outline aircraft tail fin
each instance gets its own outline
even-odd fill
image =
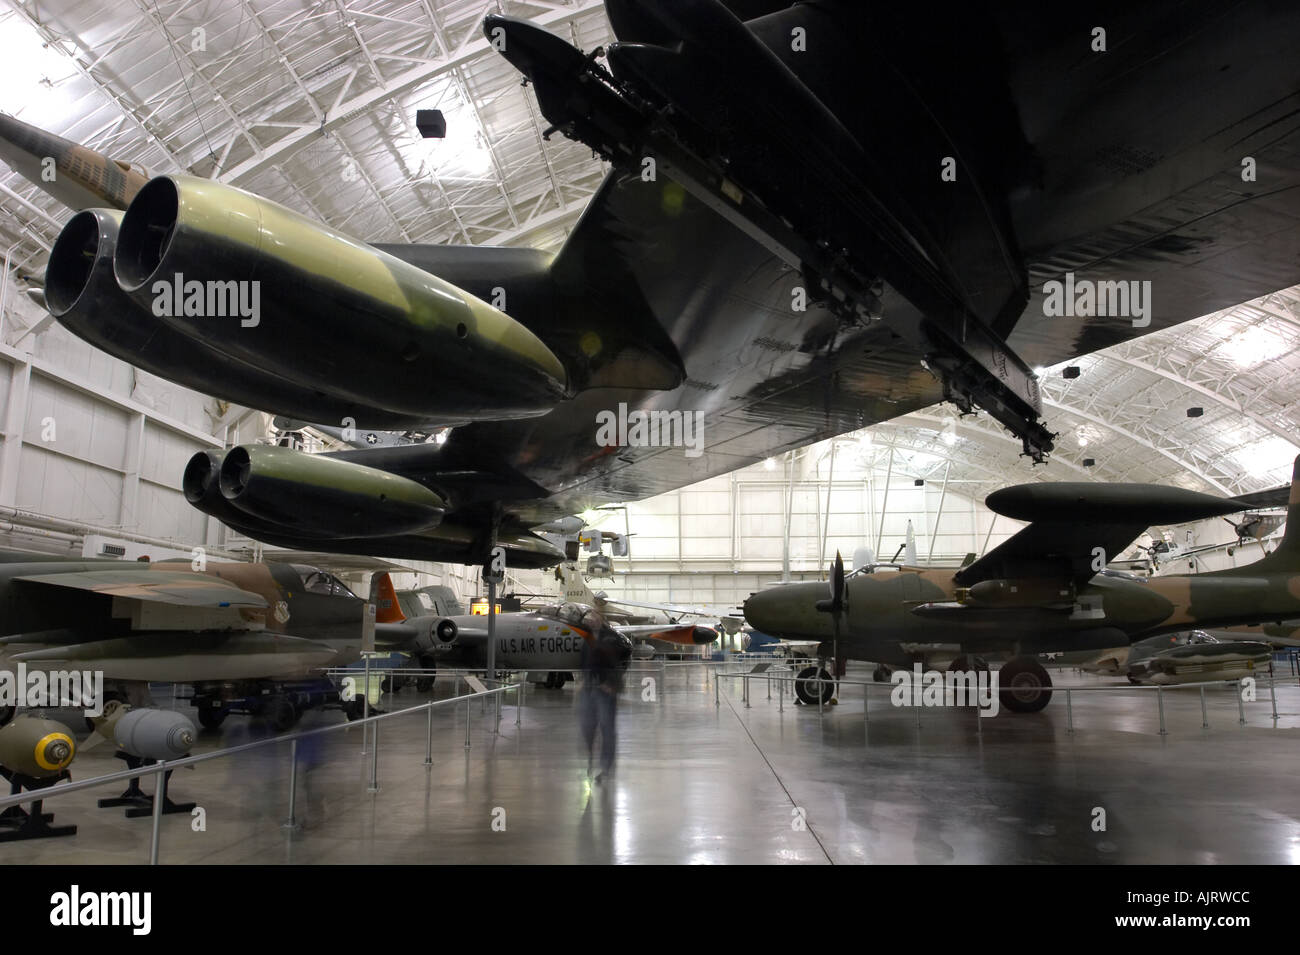
[[[406,619],[401,610],[393,584],[387,571],[373,575],[371,586],[371,602],[376,606],[376,623],[399,623]]]
[[[1300,572],[1300,455],[1295,460],[1287,507],[1287,514],[1283,538],[1274,551],[1260,562],[1260,569],[1271,571],[1289,571]]]
[[[557,573],[563,585],[563,591],[561,595],[562,602],[573,602],[595,607],[597,604],[597,599],[588,586],[576,562],[565,561],[557,569]]]

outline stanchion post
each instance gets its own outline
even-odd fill
[[[367,792],[373,794],[379,791],[377,776],[378,755],[379,747],[379,725],[376,721],[373,725],[371,744],[371,773],[369,786]]]
[[[289,781],[289,795],[288,818],[282,828],[293,830],[298,828],[296,817],[296,796],[298,739],[292,739],[290,755],[291,761]]]
[[[432,701],[426,707],[427,714],[426,729],[426,754],[424,764],[427,768],[433,766],[432,753],[433,713]]]
[[[159,865],[160,831],[163,803],[165,797],[166,761],[161,761],[155,765],[155,791],[153,799],[152,829],[150,855],[150,865]]]
[[[1159,725],[1160,723],[1159,735],[1167,735],[1165,720],[1165,712],[1163,704],[1163,687],[1157,684],[1157,696],[1159,716]]]

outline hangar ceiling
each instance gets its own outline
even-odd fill
[[[365,240],[557,248],[603,177],[605,167],[583,147],[558,136],[545,140],[546,123],[517,73],[484,39],[479,23],[491,10],[533,19],[588,50],[613,39],[600,0],[134,0],[109,6],[66,0],[0,0],[0,53],[6,65],[0,110],[154,172],[185,171],[226,181],[270,198]],[[874,428],[871,455],[893,452],[901,472],[960,481],[978,496],[1013,479],[1086,479],[1177,483],[1200,490],[1232,494],[1284,484],[1300,438],[1300,414],[1295,407],[1300,329],[1300,290],[1292,289],[1078,360],[1079,378],[1065,379],[1058,368],[1044,370],[1047,425],[1061,436],[1050,464],[1032,470],[1015,442],[984,414],[956,420],[948,406],[930,409]],[[0,239],[14,275],[39,273],[67,211],[4,166],[0,166]],[[449,121],[446,140],[422,140],[413,122],[419,108],[441,108]],[[16,341],[25,330],[6,325],[6,339]]]

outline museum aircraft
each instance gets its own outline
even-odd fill
[[[215,728],[232,710],[265,712],[279,729],[293,724],[304,708],[335,700],[318,670],[352,663],[371,645],[413,652],[417,642],[396,623],[401,617],[385,615],[371,626],[366,603],[331,573],[306,564],[207,561],[201,571],[187,561],[121,561],[109,559],[70,559],[0,551],[0,668],[7,670],[91,669],[102,672],[105,685],[114,696],[147,706],[149,681],[190,684],[201,725]],[[392,594],[387,573],[374,575],[373,589]]]
[[[623,665],[631,659],[634,639],[654,640],[681,646],[710,643],[717,639],[717,632],[709,628],[690,625],[660,624],[627,625],[609,623],[601,612],[588,605],[567,600],[535,611],[508,612],[495,614],[496,666],[502,670],[539,672],[538,681],[551,688],[560,688],[580,669],[583,646],[603,638],[619,648]],[[427,615],[407,619],[398,625],[416,648],[422,667],[436,669],[439,664],[478,668],[485,665],[489,633],[486,615],[449,616]]]
[[[747,622],[776,637],[820,640],[819,657],[835,660],[838,674],[847,658],[911,667],[918,649],[941,644],[953,648],[959,668],[965,655],[1009,658],[1000,670],[1001,704],[1016,712],[1035,712],[1050,702],[1050,677],[1035,656],[1052,651],[1106,649],[1164,633],[1235,625],[1278,624],[1300,616],[1300,456],[1293,469],[1286,530],[1276,550],[1252,564],[1200,574],[1142,577],[1106,569],[1107,555],[1122,550],[1148,526],[1226,516],[1241,509],[1241,502],[1173,487],[1140,484],[1042,483],[1013,486],[989,494],[985,504],[997,514],[1030,523],[1007,540],[959,571],[902,567],[845,574],[838,554],[830,585],[819,582],[791,584],[752,595],[743,605]],[[804,703],[832,697],[831,674],[814,666],[799,673],[795,689]]]
[[[584,143],[610,163],[609,173],[557,254],[528,249],[362,243],[262,197],[178,170],[154,177],[7,117],[0,119],[0,151],[15,168],[77,210],[52,248],[43,299],[60,323],[114,356],[200,392],[298,420],[424,432],[454,424],[445,443],[318,454],[246,446],[194,458],[183,479],[190,502],[240,532],[274,545],[402,558],[481,563],[500,545],[512,567],[554,566],[564,553],[530,528],[607,503],[642,499],[942,401],[988,412],[1038,461],[1052,449],[1034,371],[1300,282],[1300,98],[1293,67],[1300,8],[1272,3],[1084,6],[1025,2],[955,5],[936,17],[925,5],[760,0],[606,0],[617,43],[584,52],[534,23],[493,14],[484,19],[483,38],[525,76],[553,133]],[[55,182],[43,182],[41,158],[55,160]]]

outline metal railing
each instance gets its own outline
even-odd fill
[[[1056,686],[1045,688],[1040,692],[1065,693],[1068,734],[1075,733],[1072,694],[1080,692],[1154,692],[1156,697],[1160,736],[1168,735],[1164,707],[1164,692],[1199,687],[1203,728],[1209,728],[1206,687],[1233,688],[1237,703],[1239,725],[1246,725],[1242,682],[1248,678],[1261,684],[1266,678],[1269,688],[1273,722],[1278,720],[1276,688],[1279,679],[1275,674],[1264,677],[1245,676],[1230,680],[1220,680],[1168,685],[1132,685]],[[896,684],[873,681],[841,679],[824,679],[818,676],[799,679],[794,670],[783,668],[784,672],[719,672],[714,682],[715,706],[720,706],[719,686],[722,679],[740,679],[742,683],[742,700],[746,708],[751,707],[749,685],[751,679],[767,683],[769,701],[771,697],[771,683],[777,683],[779,709],[783,712],[786,683],[791,684],[791,695],[796,680],[813,689],[818,701],[818,712],[824,713],[825,697],[822,686],[862,686],[864,690],[863,720],[869,721],[870,692],[874,689],[892,693],[897,688]],[[916,720],[919,728],[924,704],[909,704],[916,712]],[[1282,677],[1283,685],[1290,685],[1296,678]],[[977,726],[982,732],[982,723],[977,718]],[[907,706],[894,706],[901,710]]]
[[[296,818],[298,740],[349,729],[357,726],[370,727],[373,734],[369,747],[370,765],[369,793],[378,793],[379,721],[408,715],[423,710],[427,715],[425,767],[432,767],[433,709],[459,703],[464,703],[466,730],[464,747],[468,750],[471,746],[470,702],[475,699],[496,698],[496,720],[500,719],[500,698],[505,692],[518,691],[521,695],[516,710],[516,725],[521,724],[523,684],[509,684],[503,686],[370,716],[363,719],[259,740],[193,756],[161,761],[154,764],[0,797],[0,811],[27,803],[46,800],[114,783],[153,776],[155,789],[152,799],[152,829],[150,851],[150,865],[158,864],[161,820],[166,792],[165,775],[168,771],[228,757],[268,746],[290,742],[289,816],[283,827],[293,829],[299,828]]]

